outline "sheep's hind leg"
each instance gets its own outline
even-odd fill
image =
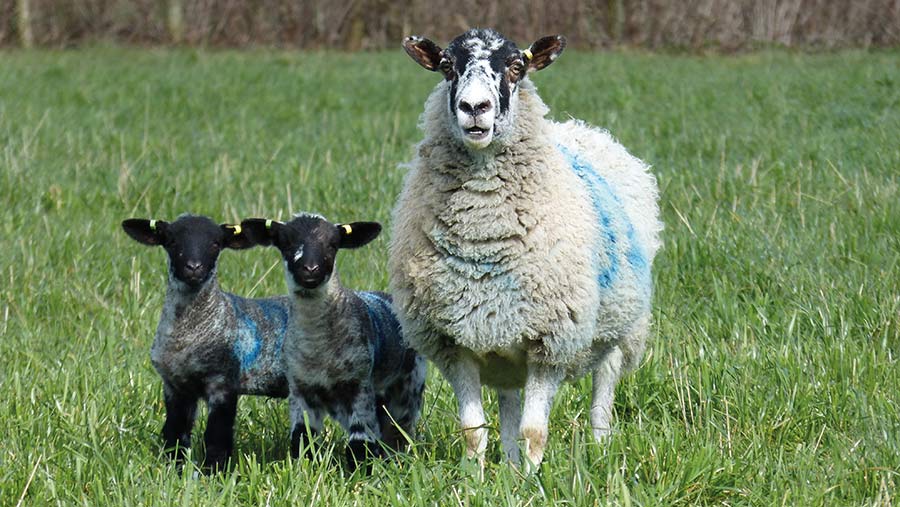
[[[381,456],[377,442],[382,437],[378,421],[375,391],[371,384],[365,384],[360,387],[353,400],[346,428],[349,435],[346,453],[348,466],[352,472],[360,465],[364,466],[365,473],[369,474],[370,468],[366,462],[369,458]]]
[[[516,388],[512,389],[498,389],[500,426],[501,440],[503,450],[507,461],[515,465],[520,464],[520,452],[518,443],[519,429],[522,415],[521,394],[519,389]]]
[[[621,374],[623,358],[620,348],[616,347],[609,352],[600,365],[592,374],[592,396],[591,419],[594,437],[601,443],[611,432],[612,409],[614,397],[614,390]]]
[[[548,427],[550,411],[554,397],[565,376],[563,369],[548,365],[537,363],[529,363],[525,389],[524,407],[521,425],[521,433],[525,441],[525,449],[528,462],[525,464],[531,469],[536,469],[542,462],[544,451],[548,438]]]
[[[467,449],[466,454],[468,458],[475,458],[482,466],[484,461],[484,454],[487,443],[487,433],[482,403],[480,373],[478,366],[473,360],[462,356],[456,362],[442,366],[441,371],[450,384],[457,398],[461,429],[464,435]]]

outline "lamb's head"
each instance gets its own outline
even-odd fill
[[[238,225],[217,224],[207,217],[201,216],[183,215],[171,223],[161,220],[131,218],[122,222],[122,227],[129,236],[140,243],[152,246],[162,246],[168,254],[170,277],[183,284],[188,290],[196,290],[202,287],[215,273],[218,256],[224,248],[242,249],[253,246]]]
[[[319,215],[302,213],[285,223],[267,219],[255,218],[242,221],[241,227],[254,244],[278,247],[284,260],[287,281],[291,292],[301,297],[312,296],[331,278],[338,249],[360,247],[375,239],[381,231],[381,225],[376,222],[356,222],[348,224],[334,224]]]
[[[428,70],[441,72],[449,83],[448,90],[448,111],[451,120],[450,125],[452,133],[470,149],[480,150],[490,145],[494,139],[501,139],[510,132],[515,123],[518,103],[517,89],[529,72],[540,70],[549,65],[561,54],[567,44],[565,38],[559,35],[544,37],[536,41],[527,50],[520,50],[515,44],[496,31],[488,29],[472,29],[457,37],[444,50],[428,39],[417,36],[409,36],[403,42],[403,47],[414,60]]]

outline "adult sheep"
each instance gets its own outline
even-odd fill
[[[498,389],[502,446],[508,461],[519,463],[518,434],[524,438],[527,459],[536,467],[543,460],[551,404],[560,384],[593,372],[591,422],[598,441],[609,433],[614,388],[621,374],[640,363],[651,323],[652,261],[660,243],[656,180],[644,163],[631,155],[607,133],[575,120],[559,123],[544,118],[548,110],[527,75],[550,65],[566,47],[562,36],[543,37],[524,51],[494,30],[474,29],[459,36],[445,49],[422,37],[407,37],[402,45],[418,64],[445,76],[428,97],[419,124],[424,133],[393,214],[393,237],[390,248],[390,285],[404,333],[410,343],[437,366],[456,394],[468,455],[482,461],[487,439],[481,395],[482,383]],[[524,408],[519,392],[524,386]]]

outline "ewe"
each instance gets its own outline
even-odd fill
[[[592,426],[598,440],[609,433],[614,388],[623,371],[636,367],[643,353],[651,321],[651,263],[660,244],[656,181],[646,165],[623,149],[608,133],[575,120],[559,123],[544,118],[548,111],[527,75],[551,64],[566,47],[562,36],[543,37],[524,51],[493,30],[469,30],[444,49],[422,37],[409,37],[402,43],[407,53],[424,68],[442,73],[443,78],[428,98],[419,124],[424,133],[393,214],[393,237],[390,249],[390,285],[404,333],[410,344],[435,363],[455,391],[469,456],[483,459],[487,436],[481,396],[482,383],[498,388],[502,442],[508,460],[519,462],[518,435],[523,435],[528,461],[537,466],[543,459],[550,407],[561,382],[593,372]],[[524,386],[524,410],[519,396]]]

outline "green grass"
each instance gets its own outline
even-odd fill
[[[526,479],[500,462],[495,399],[490,398],[491,441],[484,483],[460,458],[464,447],[456,428],[455,401],[447,384],[434,372],[430,376],[419,441],[411,453],[377,465],[371,478],[350,474],[334,463],[287,460],[287,410],[284,402],[244,398],[236,429],[236,465],[233,473],[203,478],[178,477],[161,453],[162,393],[148,353],[164,294],[164,253],[128,241],[118,223],[129,216],[170,218],[188,210],[229,221],[251,216],[288,217],[293,210],[317,210],[336,220],[378,220],[387,223],[418,133],[415,125],[426,95],[437,79],[396,51],[380,54],[219,53],[96,48],[76,52],[0,52],[0,428],[0,505],[45,505],[308,505],[406,505],[410,503],[460,505],[891,505],[900,482],[900,72],[897,51],[802,55],[772,51],[735,57],[694,57],[633,53],[569,54],[534,78],[556,118],[578,117],[609,129],[636,155],[652,163],[660,183],[666,242],[655,264],[655,333],[641,367],[616,390],[617,434],[604,448],[591,442],[588,379],[562,390],[552,414],[549,452],[540,474]],[[222,255],[220,283],[239,294],[262,296],[284,290],[277,251],[259,249]],[[346,285],[358,288],[385,288],[387,235],[363,250],[343,253],[338,266]],[[324,442],[341,452],[344,437],[332,425]]]

